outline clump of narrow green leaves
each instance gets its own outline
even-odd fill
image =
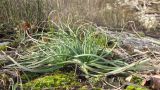
[[[117,59],[118,60],[109,60],[106,58],[113,54],[112,53],[112,48],[113,49],[116,45],[116,44],[108,50],[109,46],[106,44],[110,41],[109,40],[108,36],[106,35],[104,31],[98,31],[97,28],[92,25],[83,26],[77,27],[72,27],[72,28],[68,25],[60,25],[57,30],[51,33],[46,34],[47,38],[47,42],[43,42],[40,40],[34,40],[35,44],[37,45],[33,47],[37,49],[35,49],[30,51],[27,55],[20,57],[20,60],[17,62],[13,60],[12,60],[15,64],[9,66],[13,66],[16,65],[25,70],[33,72],[51,72],[60,68],[62,68],[66,65],[74,64],[75,65],[86,75],[88,76],[93,75],[101,75],[118,69],[122,67],[127,65],[127,64]]]

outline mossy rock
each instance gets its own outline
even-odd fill
[[[76,80],[76,76],[74,76],[74,73],[65,73],[57,72],[52,75],[49,75],[39,78],[36,79],[25,84],[24,83],[25,90],[31,89],[34,90],[38,90],[46,88],[51,89],[49,88],[56,89],[69,89],[75,87],[80,87],[81,85],[81,83]]]

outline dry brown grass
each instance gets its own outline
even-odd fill
[[[1,0],[0,3],[2,8],[1,17],[3,17],[3,19],[0,19],[4,22],[18,22],[22,20],[26,20],[32,22],[32,23],[36,23],[40,21],[46,20],[48,18],[48,14],[52,11],[56,11],[57,12],[52,15],[52,19],[57,17],[61,18],[62,21],[67,21],[68,19],[73,22],[81,19],[84,20],[88,20],[93,22],[99,25],[111,27],[122,27],[127,21],[132,20],[133,20],[133,14],[126,10],[118,4],[117,0],[66,0],[68,1],[64,0]]]
[[[68,23],[75,22],[79,20],[91,21],[91,22],[95,23],[99,26],[106,26],[109,28],[120,28],[124,26],[129,21],[135,21],[138,27],[139,23],[136,22],[143,22],[138,20],[142,20],[144,19],[141,19],[142,13],[145,15],[145,10],[147,10],[143,5],[145,0],[135,0],[137,1],[131,0],[0,0],[0,5],[1,9],[0,14],[0,22],[9,22],[18,23],[23,20],[28,21],[35,24],[39,23],[39,22],[48,20],[48,16],[50,13],[50,17],[49,19],[55,22],[59,21]],[[152,1],[145,1],[146,5]],[[136,13],[139,12],[140,14]]]

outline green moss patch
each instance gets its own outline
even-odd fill
[[[149,89],[136,85],[131,85],[127,86],[125,90],[149,90]]]
[[[56,71],[56,73],[52,75],[48,75],[40,78],[38,78],[25,84],[24,85],[24,86],[26,90],[30,88],[31,89],[36,90],[46,88],[51,88],[56,89],[60,88],[64,89],[68,89],[76,86],[76,87],[81,85],[80,82],[77,81],[76,78],[73,73],[64,73],[64,74],[59,72],[57,73]]]

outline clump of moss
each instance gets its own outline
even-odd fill
[[[30,88],[35,90],[35,89],[39,90],[37,89],[49,88],[59,89],[57,88],[66,89],[67,89],[79,86],[81,86],[80,81],[79,83],[76,79],[76,76],[74,76],[74,73],[70,72],[72,73],[65,73],[57,72],[52,75],[49,75],[36,79],[25,84],[24,85],[25,89],[29,89]]]
[[[138,84],[136,85],[141,85],[142,81],[143,83],[143,78],[139,76],[134,75],[130,75],[132,76],[129,76],[126,80],[130,82],[131,83]]]
[[[0,51],[3,51],[7,50],[7,46],[11,43],[9,42],[0,42]]]
[[[2,45],[1,47],[0,45],[0,52],[1,50],[4,51],[8,48],[7,47],[6,45]]]
[[[139,85],[142,83],[143,79],[139,77],[135,77],[137,76],[133,77],[133,78],[132,82]]]
[[[127,86],[125,90],[149,90],[149,89],[136,85],[131,85]]]
[[[145,37],[145,33],[143,32],[138,32],[138,33],[141,37]]]

